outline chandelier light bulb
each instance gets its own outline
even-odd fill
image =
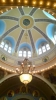
[[[21,74],[19,77],[21,82],[25,84],[25,85],[31,82],[32,80],[32,75],[30,74]]]

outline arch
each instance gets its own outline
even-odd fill
[[[56,94],[56,91],[52,84],[47,80],[43,77],[42,77],[39,75],[32,75],[37,78],[38,78],[42,81],[46,83],[44,84],[46,84],[52,89],[55,94]],[[0,84],[4,82],[6,80],[13,77],[18,76],[18,74],[14,74],[12,75],[13,74],[9,75],[4,78],[0,81]]]
[[[7,15],[10,11],[9,9],[8,11],[1,14],[0,16],[6,16],[6,13]]]
[[[0,35],[2,35],[3,34],[5,30],[5,26],[6,26],[4,21],[0,20]]]
[[[54,36],[55,33],[56,35],[56,25],[54,24],[49,24],[46,29],[47,36],[48,36],[51,41],[55,44],[55,41],[53,36]]]
[[[56,90],[50,82],[43,77],[42,77],[39,75],[33,75],[37,78],[38,78],[46,83],[54,92],[56,95]]]
[[[52,15],[47,12],[43,10],[43,13],[49,18],[53,20],[56,20]]]
[[[9,41],[12,47],[12,50],[14,50],[15,45],[15,41],[13,37],[10,36],[6,37],[3,39]]]
[[[48,43],[47,42],[44,38],[40,38],[36,41],[35,45],[37,52],[38,50],[38,49],[40,45],[40,44],[44,43]]]
[[[27,43],[22,43],[21,45],[20,43],[19,50],[25,47],[29,49],[31,52],[32,50],[31,45]]]
[[[35,100],[35,99],[32,95],[26,94],[19,94],[13,98],[13,100],[17,100],[15,99],[20,100],[21,98],[21,100],[25,99],[23,100]]]

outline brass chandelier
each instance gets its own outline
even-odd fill
[[[35,68],[35,64],[34,66],[31,61],[29,61],[26,57],[21,64],[19,70],[17,67],[16,70],[19,75],[19,77],[20,81],[26,85],[32,81],[32,77],[33,73],[31,72],[33,72]]]

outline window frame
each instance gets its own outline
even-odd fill
[[[50,45],[48,43],[44,43],[43,47],[41,43],[41,45],[38,50],[38,55],[43,55],[41,54],[48,52],[46,51],[50,50]],[[48,46],[47,47],[47,45],[48,45]]]
[[[0,44],[0,48],[1,48],[7,52],[9,53],[8,51],[10,51],[10,54],[12,53],[12,48],[10,43],[10,41],[8,45],[6,42],[7,41],[2,41]],[[9,50],[9,48],[10,46],[11,50]],[[7,48],[6,46],[7,44]],[[2,44],[3,43],[5,44]],[[3,46],[3,47],[2,48],[2,46]]]

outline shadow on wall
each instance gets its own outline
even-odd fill
[[[54,76],[51,72],[49,75],[51,83],[52,83],[56,84],[56,76]]]
[[[55,96],[51,96],[51,100],[56,100],[56,97]]]
[[[56,70],[55,69],[51,69],[49,70],[44,73],[44,77],[53,84],[56,84]]]

